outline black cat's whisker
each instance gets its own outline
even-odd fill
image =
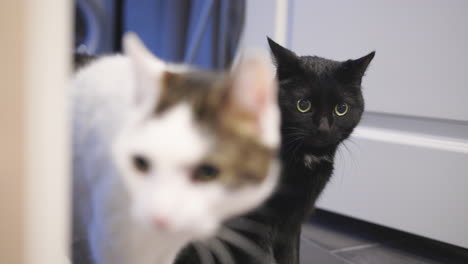
[[[302,138],[296,145],[296,146],[291,153],[291,157],[293,158],[293,162],[301,162],[301,159],[303,159],[303,156],[301,155],[297,155],[303,144],[304,139]]]
[[[192,243],[192,245],[196,252],[200,261],[200,263],[205,264],[215,264],[214,258],[210,250],[206,248],[198,242],[194,242],[196,243]]]
[[[346,150],[348,154],[347,157],[351,160],[352,164],[354,167],[353,169],[359,169],[358,162],[357,164],[356,160],[352,154],[353,154],[351,150],[346,143],[350,142],[356,145],[354,146],[357,146],[358,145],[354,142],[350,141],[346,141],[342,143],[343,146]]]
[[[290,142],[297,138],[301,138],[307,135],[304,135],[306,134],[300,133],[291,134],[293,133],[289,134],[283,135],[283,142],[285,142],[285,144],[292,143]]]
[[[283,135],[289,134],[290,132],[288,131],[291,131],[295,133],[300,133],[305,134],[305,132],[303,132],[303,129],[298,127],[284,127],[286,128],[281,128],[281,131]]]
[[[301,128],[299,127],[295,127],[289,126],[291,127],[282,127],[281,129],[282,131],[287,130],[301,130]]]
[[[298,128],[299,129],[295,129],[285,130],[284,129],[280,132],[282,132],[282,135],[295,134],[306,134],[305,132]]]
[[[351,155],[351,152],[346,143],[346,141],[343,141],[341,145],[345,148],[349,155],[350,153]]]
[[[283,152],[287,153],[292,152],[293,152],[293,148],[294,149],[301,145],[303,138],[301,137],[297,137],[292,140],[290,140],[285,144],[283,146]],[[298,143],[299,141],[299,145]]]
[[[283,132],[283,138],[284,136],[297,135],[307,135],[307,134],[301,131],[294,131],[290,132]]]
[[[347,139],[346,138],[346,142],[348,142],[352,143],[355,147],[359,148],[359,144],[354,141],[354,138],[351,138],[351,137]]]
[[[284,144],[289,144],[293,141],[298,138],[303,138],[307,136],[306,134],[300,133],[293,133],[295,134],[290,133],[292,134],[287,134],[282,136],[283,145]]]
[[[348,151],[342,148],[338,148],[336,152],[336,155],[339,155],[339,159],[342,161],[342,165],[343,167],[339,174],[335,172],[335,179],[341,179],[341,181],[344,177],[344,173],[345,175],[348,170],[347,169],[347,163],[345,158],[346,156],[343,152]]]
[[[236,264],[228,248],[221,240],[217,238],[212,238],[214,239],[209,240],[207,245],[208,245],[221,263],[222,264]]]
[[[289,156],[292,154],[296,154],[295,153],[299,146],[300,148],[300,143],[299,145],[296,141],[296,144],[292,144],[283,150],[283,154],[284,153],[288,154],[289,158],[293,158]]]
[[[223,227],[218,234],[220,238],[242,250],[260,261],[264,260],[268,256],[266,252],[253,242],[247,238],[243,236],[237,232],[226,227]]]
[[[297,148],[296,146],[295,152],[297,152],[299,150],[299,146],[300,148],[303,144],[304,138],[300,138],[302,139],[297,143]],[[293,153],[296,154],[297,154],[297,153]]]
[[[302,138],[301,136],[294,136],[296,137],[291,137],[291,139],[288,139],[284,144],[283,142],[283,147],[292,145],[299,140],[303,139]]]
[[[305,137],[304,136],[298,135],[296,136],[292,136],[288,138],[283,138],[282,148],[283,147],[288,146],[293,144],[300,140],[301,140]]]
[[[304,137],[302,136],[297,136],[293,138],[288,140],[283,140],[287,143],[284,143],[282,147],[283,147],[284,150],[282,151],[287,153],[289,152],[293,152],[291,151],[299,146],[301,146],[304,139]]]

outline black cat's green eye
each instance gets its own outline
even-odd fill
[[[307,112],[311,110],[311,102],[309,100],[305,100],[301,99],[302,100],[298,100],[296,106],[298,111],[303,113]]]
[[[206,182],[214,180],[218,177],[220,173],[219,169],[215,166],[207,163],[199,165],[197,168],[196,167],[192,175],[192,180],[198,182]]]
[[[348,104],[344,103],[340,103],[342,104],[337,104],[335,107],[335,114],[338,116],[343,116],[348,113],[349,108]]]

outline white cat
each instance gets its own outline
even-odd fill
[[[280,119],[277,104],[277,87],[267,56],[254,56],[243,58],[231,73],[213,73],[184,66],[164,63],[149,52],[134,34],[127,34],[124,39],[125,54],[101,58],[85,67],[75,75],[72,84],[73,120],[73,240],[88,250],[92,264],[168,264],[173,262],[179,250],[189,242],[205,239],[215,235],[225,219],[245,213],[261,204],[273,191],[277,183],[279,171],[278,150],[280,141],[279,126]],[[74,247],[74,259],[80,259],[83,252]]]

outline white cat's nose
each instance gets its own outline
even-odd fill
[[[167,217],[157,215],[152,218],[152,221],[156,228],[160,229],[161,230],[168,230],[170,226],[170,223]]]

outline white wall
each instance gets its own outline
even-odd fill
[[[465,101],[468,96],[468,70],[468,31],[465,27],[468,23],[468,1],[460,0],[445,1],[441,0],[355,0],[351,1],[339,0],[296,0],[293,18],[292,49],[301,54],[315,54],[341,60],[360,57],[373,50],[378,52],[365,80],[367,105],[368,111],[468,121],[468,108]]]
[[[252,1],[246,1],[246,10],[245,27],[242,38],[242,44],[243,48],[262,48],[266,50],[268,47],[266,39],[267,36],[273,37],[275,30],[275,14],[276,10],[275,1],[271,0],[256,0]]]

